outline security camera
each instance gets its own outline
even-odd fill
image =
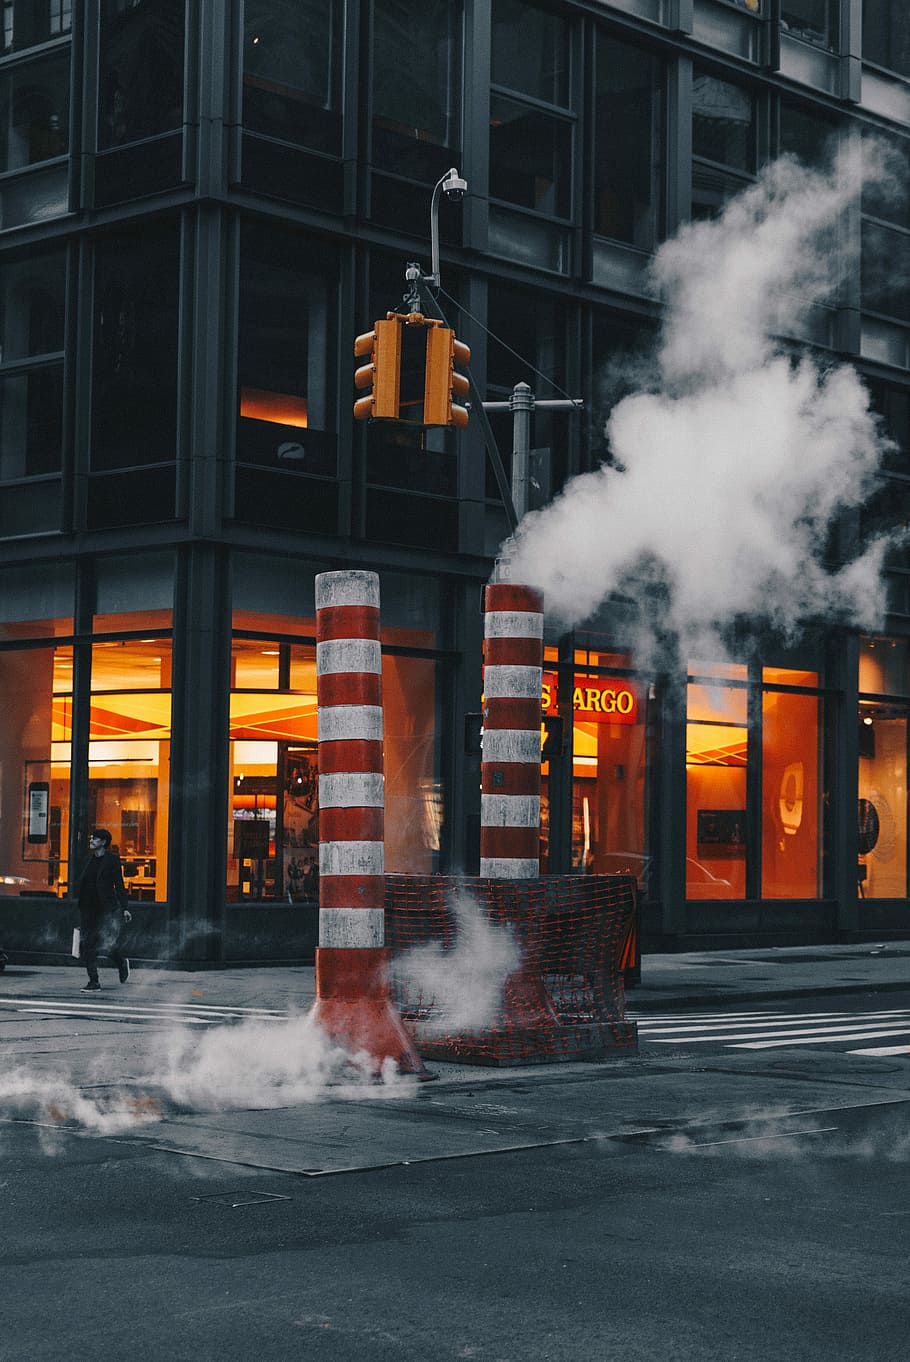
[[[449,199],[462,199],[467,191],[467,181],[459,176],[457,169],[453,167],[447,173],[442,181],[442,191]]]

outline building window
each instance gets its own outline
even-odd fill
[[[316,690],[316,646],[311,642],[272,641],[237,634],[233,641],[230,717],[229,804],[226,890],[228,901],[318,903],[319,820],[318,815],[318,740]],[[423,874],[438,871],[443,810],[439,765],[441,740],[436,660],[395,650],[383,654],[384,785],[385,865],[388,872]],[[301,628],[314,630],[315,620],[297,620]],[[248,610],[242,617],[245,627],[257,621]],[[392,626],[396,638],[409,632]]]
[[[839,0],[781,0],[780,30],[798,39],[832,51],[837,50],[839,25]]]
[[[762,711],[762,858],[761,895],[768,899],[808,899],[820,896],[821,844],[820,818],[822,702],[818,695],[797,693],[778,688],[785,686],[818,688],[818,673],[767,667],[763,669]]]
[[[0,897],[57,897],[65,893],[68,877],[73,649],[69,644],[0,652],[0,799],[5,814],[0,820]]]
[[[823,713],[818,672],[800,668],[767,666],[758,671],[737,663],[691,663],[688,691],[687,722],[687,810],[686,893],[689,900],[729,899],[742,900],[754,894],[766,899],[816,899],[821,893],[822,850],[821,779]],[[752,807],[750,771],[761,781],[758,807]]]
[[[693,105],[692,141],[693,151],[692,191],[692,217],[698,219],[716,216],[728,200],[747,186],[756,168],[756,116],[754,96],[744,88],[695,69],[693,83]]]
[[[46,220],[68,212],[68,166],[63,160],[69,149],[70,62],[68,49],[65,55],[14,67],[0,73],[0,108],[4,110],[0,129],[0,230]],[[49,162],[58,162],[42,172],[33,169]]]
[[[398,0],[375,0],[373,16],[373,69],[372,162],[375,166],[427,182],[438,180],[456,154],[459,140],[461,7],[446,0],[429,0],[419,7],[402,5]]]
[[[837,126],[826,119],[819,117],[802,106],[786,99],[781,99],[779,115],[779,147],[781,152],[795,156],[806,165],[815,168],[822,168],[828,164],[836,147]]]
[[[563,397],[567,384],[566,358],[569,317],[566,308],[550,297],[499,287],[489,288],[487,322],[489,329],[487,379],[490,397],[507,397],[517,383],[526,382],[538,398]],[[531,490],[542,503],[560,491],[567,477],[570,442],[574,433],[566,413],[534,412],[532,443],[535,453],[537,488]],[[512,443],[512,420],[509,414],[491,414],[491,422],[509,474]],[[498,498],[498,490],[488,460],[486,496],[492,499]]]
[[[496,0],[493,9],[489,190],[490,198],[552,217],[569,219],[572,209],[572,166],[574,123],[570,109],[570,31],[566,18],[511,0]]]
[[[594,233],[650,251],[655,245],[662,227],[662,183],[664,104],[664,78],[662,62],[648,53],[604,35],[598,35],[595,76],[594,155]]]
[[[744,899],[746,895],[748,722],[747,667],[737,663],[711,665],[695,663],[691,669],[705,679],[688,683],[686,775],[687,793],[686,892],[687,899]]]
[[[180,249],[179,229],[176,224],[145,224],[141,231],[131,230],[99,238],[96,248],[95,306],[94,318],[91,469],[96,472],[169,462],[176,458],[178,314]],[[148,506],[156,519],[164,507]],[[174,516],[172,498],[167,507],[169,516]],[[134,520],[113,520],[127,525]]]
[[[246,223],[241,237],[237,451],[238,477],[235,510],[237,518],[303,530],[334,532],[337,518],[337,445],[335,433],[335,330],[336,322],[334,253],[323,243],[308,243],[297,233]],[[307,257],[318,259],[318,268],[306,269]]]
[[[122,860],[124,879],[131,898],[162,902],[167,896],[167,833],[170,775],[172,643],[169,637],[127,637],[94,641],[92,653],[87,825],[108,827]],[[152,632],[160,620],[151,617],[145,622]],[[139,624],[140,616],[130,622]]]
[[[158,136],[179,128],[183,120],[185,0],[140,0],[128,3],[123,0],[102,0],[101,11],[98,145],[102,150]]]
[[[888,442],[883,459],[884,469],[910,476],[910,388],[866,377],[865,382],[870,394],[870,405],[880,418],[883,432]]]
[[[646,689],[630,671],[629,655],[596,647],[576,649],[572,694],[572,733],[565,746],[572,753],[573,783],[571,865],[586,873],[634,874],[642,890],[648,888],[647,859],[645,853],[645,794],[646,788],[645,725]],[[556,648],[546,647],[542,685],[542,716],[545,722],[558,714],[561,700]],[[542,769],[542,871],[546,874],[549,852],[549,763],[545,757]]]
[[[861,289],[863,310],[904,323],[910,322],[910,195],[906,182],[907,141],[894,138],[884,139],[878,134],[872,139],[875,156],[884,148],[889,161],[887,178],[864,185],[862,199]]]
[[[342,12],[337,0],[246,0],[244,11],[243,86],[243,124],[248,130],[294,144],[336,154],[341,150],[341,88]]]
[[[0,106],[6,112],[0,130],[2,137],[0,144],[0,173],[8,173],[68,154],[69,142],[70,62],[68,50],[64,56],[17,66],[0,74]]]
[[[547,104],[566,107],[569,100],[570,61],[569,28],[564,17],[548,10],[516,0],[494,0],[492,16],[492,81],[494,86],[506,88]]]
[[[72,0],[44,0],[43,4],[35,0],[2,0],[2,40],[4,53],[20,51],[69,34],[72,26]]]
[[[63,251],[33,254],[29,258],[7,262],[0,269],[0,481],[58,473],[61,466],[62,440],[66,256]]]
[[[908,640],[877,636],[861,639],[859,677],[859,776],[857,889],[860,899],[905,898],[907,894],[907,770],[908,704],[896,698],[908,693]]]
[[[905,0],[866,0],[862,7],[862,40],[864,61],[890,70],[904,76],[910,76],[910,24]]]

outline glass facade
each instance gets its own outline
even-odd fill
[[[169,0],[3,0],[0,62],[0,890],[6,907],[67,897],[88,819],[111,827],[136,904],[185,950],[244,959],[243,915],[288,929],[284,953],[301,950],[295,927],[319,901],[314,576],[349,563],[379,572],[383,596],[387,863],[391,871],[475,870],[479,791],[463,719],[479,707],[479,594],[508,530],[495,454],[511,477],[513,414],[490,413],[494,452],[475,408],[527,382],[538,401],[583,397],[584,411],[532,413],[530,507],[544,507],[578,474],[615,461],[607,433],[611,411],[631,390],[650,392],[661,308],[648,267],[662,240],[690,220],[715,218],[779,150],[821,167],[838,147],[873,140],[890,164],[887,186],[871,182],[829,240],[850,262],[836,299],[813,307],[783,348],[808,342],[825,365],[857,367],[881,427],[883,477],[832,537],[832,552],[910,525],[910,343],[906,4],[832,0],[702,0],[680,9],[657,0],[400,4],[398,0],[225,0],[214,7]],[[907,890],[910,550],[899,536],[886,553],[880,632],[863,639],[838,630],[799,653],[735,635],[730,661],[695,659],[690,676],[643,674],[630,603],[619,596],[546,655],[542,719],[567,725],[545,754],[542,849],[545,870],[636,875],[647,931],[663,936],[746,930],[747,922],[846,933],[903,924]],[[472,415],[467,431],[352,422],[352,339],[403,302],[407,262],[428,266],[430,191],[452,165],[468,182],[463,201],[438,203],[443,287],[421,306],[440,306],[472,352]],[[208,914],[200,945],[187,927]]]

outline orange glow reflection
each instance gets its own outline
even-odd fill
[[[241,391],[240,416],[298,428],[307,428],[308,424],[306,397],[249,387],[243,387]]]

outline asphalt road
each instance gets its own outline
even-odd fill
[[[61,1136],[53,1154],[42,1154],[33,1130],[23,1126],[3,1130],[2,1354],[9,1362],[144,1358],[194,1362],[305,1358],[314,1362],[421,1362],[471,1358],[492,1362],[601,1360],[715,1362],[829,1361],[902,1362],[910,1335],[906,1266],[910,1240],[907,1107],[812,1118],[818,1133],[762,1138],[743,1130],[701,1130],[697,1141],[666,1134],[639,1141],[608,1141],[314,1179],[209,1165],[98,1137]]]
[[[151,1044],[173,1022],[152,989],[115,995],[135,1015],[55,1009],[22,980],[0,1019],[7,1098],[0,1101],[0,1357],[9,1362],[119,1362],[136,1354],[151,1362],[387,1362],[543,1362],[904,1362],[910,1354],[910,1302],[906,1266],[910,1244],[910,1059],[856,1054],[841,1040],[756,1050],[725,1040],[643,1045],[639,1057],[549,1068],[440,1074],[439,1081],[396,1090],[313,1088],[304,1102],[262,1090],[254,1103],[223,1069],[207,1101],[175,1103],[141,1077]],[[180,1033],[190,1045],[249,1065],[266,1052],[242,1048],[251,1034],[271,1051],[289,1045],[288,1023],[243,1013],[202,1021],[205,999],[181,1002]],[[850,1010],[865,1028],[873,1011],[904,1009],[910,999],[892,992],[795,1000],[766,1008],[814,1023],[817,1013]],[[40,1096],[17,1104],[8,1094],[12,1063]],[[104,1127],[105,1111],[132,1101],[138,1119]],[[56,1092],[46,1085],[53,1070],[71,1079]]]

